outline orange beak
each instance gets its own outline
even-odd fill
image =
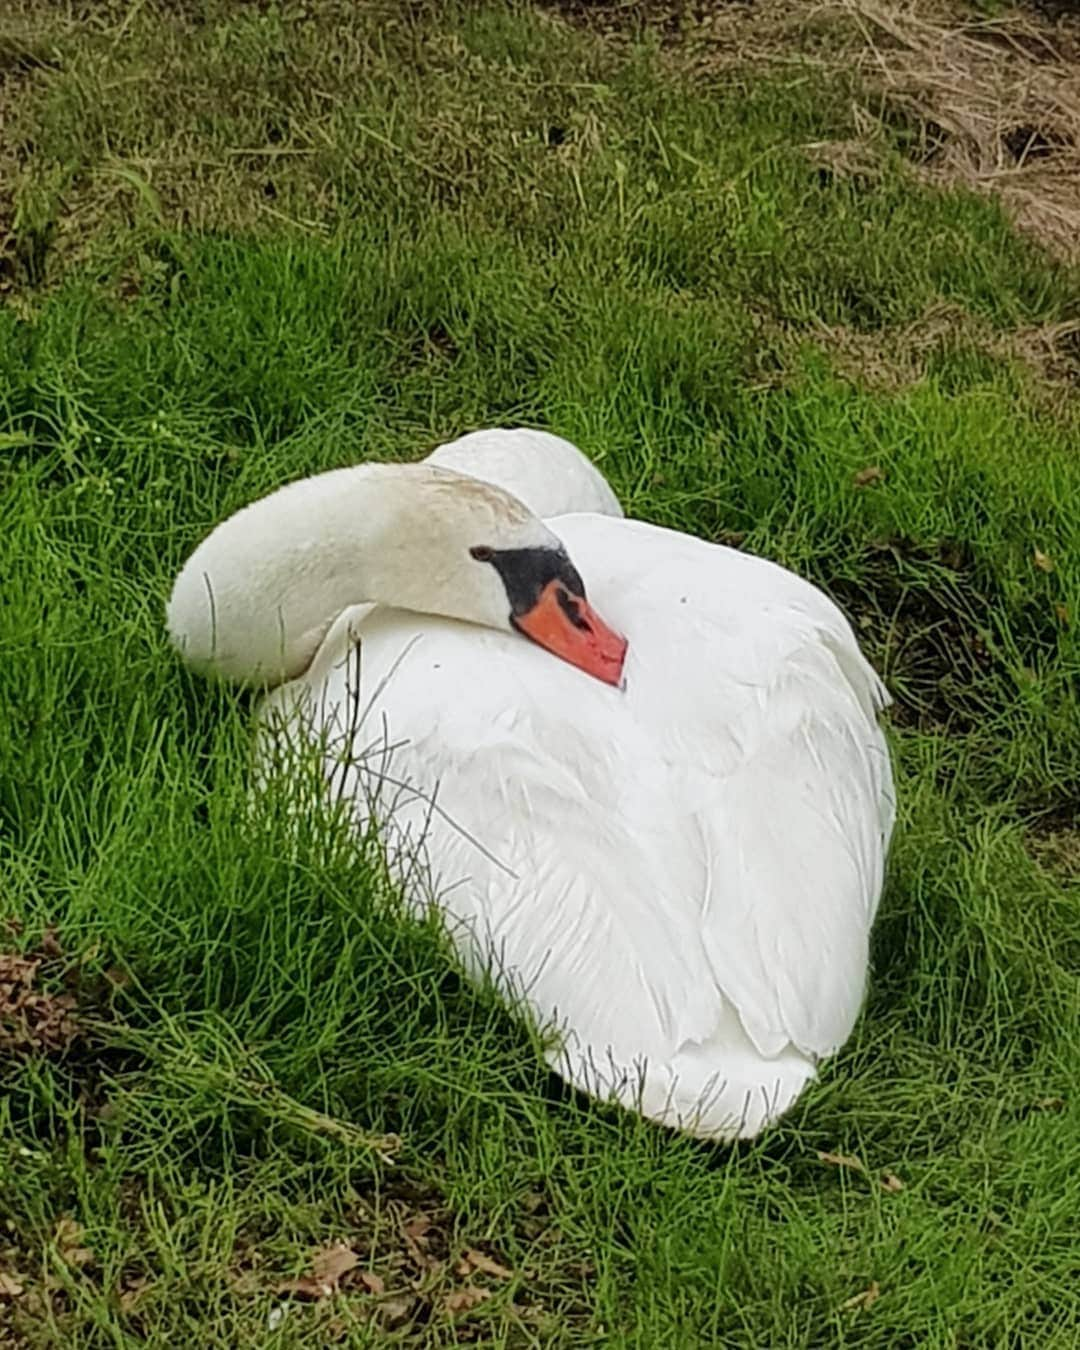
[[[583,598],[571,594],[560,581],[552,580],[544,588],[532,610],[512,618],[514,625],[540,646],[605,683],[619,687],[628,641],[605,624]]]

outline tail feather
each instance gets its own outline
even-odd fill
[[[776,1056],[764,1057],[756,1050],[732,1013],[724,1026],[706,1042],[684,1045],[671,1059],[661,1062],[619,1057],[616,1052],[583,1045],[572,1034],[547,1056],[550,1067],[574,1086],[598,1100],[613,1100],[653,1121],[703,1139],[723,1141],[754,1137],[786,1113],[817,1074],[813,1060],[790,1044]]]

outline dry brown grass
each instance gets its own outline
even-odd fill
[[[1066,829],[1033,838],[1030,846],[1032,853],[1043,866],[1069,879],[1080,877],[1080,831]]]
[[[908,118],[916,136],[910,151],[918,175],[940,186],[958,185],[997,197],[1019,226],[1061,257],[1080,258],[1080,28],[1051,24],[1018,11],[990,19],[961,19],[914,0],[900,6],[871,0],[844,0],[843,9],[857,22],[863,42],[857,65],[867,87],[880,93],[886,118]]]
[[[234,4],[221,0],[175,5],[163,0],[76,5],[64,0],[0,0],[0,289],[16,303],[79,266],[111,262],[126,248],[133,277],[146,271],[139,249],[164,229],[188,233],[294,233],[325,239],[364,202],[374,216],[393,213],[393,197],[427,196],[436,207],[481,203],[495,175],[513,186],[491,209],[500,218],[512,210],[525,217],[564,201],[566,184],[600,144],[607,52],[540,11],[532,30],[547,39],[526,69],[507,58],[505,22],[495,7],[459,29],[439,19],[439,5],[388,0],[309,0],[303,5]],[[372,183],[387,193],[372,200]]]
[[[490,171],[507,123],[530,131],[508,151],[515,174],[530,178],[533,197],[544,197],[550,175],[595,141],[595,109],[585,97],[563,145],[552,152],[539,133],[549,105],[564,110],[566,91],[507,78],[505,69],[447,39],[416,46],[414,90],[398,89],[380,46],[415,46],[407,7],[320,0],[289,21],[287,41],[258,6],[237,6],[215,24],[200,21],[197,8],[103,3],[80,10],[49,0],[0,0],[0,292],[37,277],[46,250],[54,260],[74,252],[106,220],[162,219],[180,228],[295,228],[319,235],[339,216],[338,186],[355,178],[358,164],[383,159],[387,175],[412,175],[447,197],[458,196]],[[703,0],[558,0],[538,15],[554,29],[584,24],[603,33],[613,51],[643,30],[661,44],[661,63],[701,82],[793,66],[830,80],[851,75],[851,135],[802,147],[808,157],[835,175],[872,181],[895,145],[901,144],[917,176],[943,186],[959,185],[998,198],[1018,225],[1062,258],[1080,258],[1080,17],[1056,23],[1021,10],[979,19],[962,0],[836,0],[794,5],[787,0],[716,4]],[[360,78],[387,89],[385,125],[373,125],[350,105],[350,91]],[[427,105],[422,129],[408,146],[395,141],[395,104],[403,98]],[[467,67],[490,95],[464,112],[454,106],[453,83]],[[137,78],[140,50],[157,75]],[[122,85],[126,114],[116,103]],[[233,58],[221,59],[226,39]]]
[[[960,186],[997,197],[1018,226],[1057,255],[1070,260],[1080,257],[1080,11],[1053,22],[1031,6],[1015,8],[994,17],[976,14],[963,0],[837,0],[793,5],[787,0],[716,4],[656,0],[588,5],[566,0],[560,11],[613,35],[644,29],[663,44],[666,61],[693,79],[724,78],[736,70],[802,65],[829,74],[852,73],[854,137],[804,147],[813,160],[836,173],[872,177],[891,141],[902,140],[917,176],[943,187]]]
[[[1033,387],[1052,405],[1073,397],[1080,382],[1080,319],[1009,330],[998,329],[957,305],[944,302],[933,307],[910,324],[873,331],[858,331],[849,327],[819,325],[814,331],[814,340],[827,352],[836,372],[858,384],[888,394],[913,385],[927,376],[932,360],[950,348],[965,347],[997,360],[1012,361],[1024,366],[1036,378]]]
[[[671,69],[705,79],[737,69],[758,68],[826,59],[848,50],[857,33],[834,4],[793,4],[788,0],[614,0],[551,0],[547,7],[572,23],[599,32],[616,45],[641,35],[658,44]]]
[[[18,241],[16,226],[15,188],[25,160],[25,154],[20,153],[15,132],[16,112],[20,102],[24,101],[26,88],[38,70],[49,68],[53,59],[48,45],[36,40],[24,18],[10,14],[0,14],[0,295],[9,289],[17,272],[25,271],[28,261]]]

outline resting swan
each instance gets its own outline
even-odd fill
[[[197,669],[274,688],[262,706],[262,755],[297,734],[325,744],[326,771],[362,826],[393,804],[385,845],[405,870],[421,837],[440,907],[468,970],[493,974],[559,1033],[548,1064],[576,1087],[703,1138],[753,1137],[792,1106],[822,1060],[844,1044],[860,1010],[894,807],[888,750],[876,717],[889,699],[838,608],[818,589],[772,562],[624,517],[605,480],[572,444],[542,432],[494,430],[466,435],[417,465],[358,465],[290,484],[230,517],[198,546],[177,579],[166,617],[172,640]]]

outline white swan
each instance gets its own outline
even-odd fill
[[[426,465],[360,466],[294,483],[234,515],[197,547],[177,580],[167,615],[172,638],[194,665],[236,679],[283,683],[263,703],[263,755],[293,735],[322,739],[327,776],[353,806],[359,826],[393,804],[386,847],[404,871],[420,838],[459,952],[474,973],[495,961],[497,978],[563,1033],[547,1055],[552,1068],[579,1088],[705,1138],[754,1136],[791,1106],[821,1060],[841,1047],[859,1014],[894,805],[888,750],[876,716],[889,700],[838,608],[819,590],[773,563],[622,516],[608,485],[573,445],[542,432],[484,431],[439,448]]]

